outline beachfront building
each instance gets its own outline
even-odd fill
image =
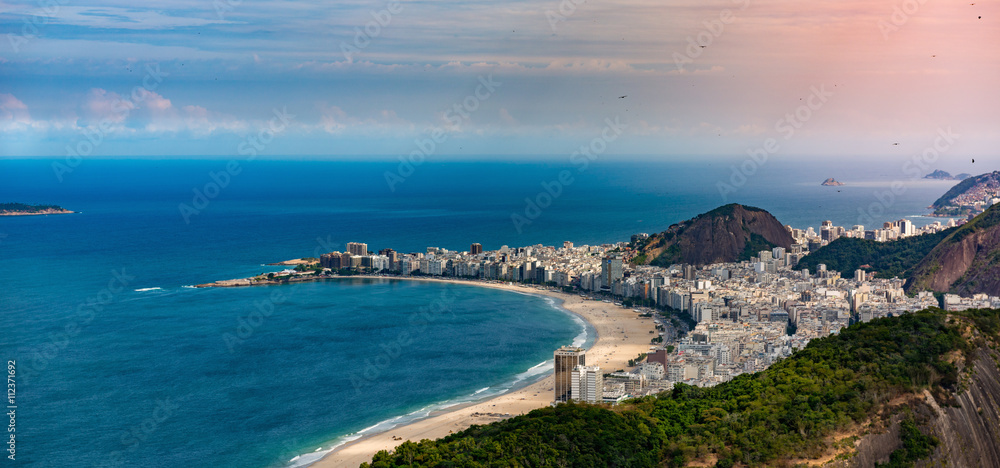
[[[554,402],[565,402],[574,397],[573,392],[573,372],[576,367],[585,365],[585,349],[577,347],[562,347],[554,352],[554,371],[555,375],[554,396]]]
[[[603,403],[603,375],[599,367],[578,365],[573,370],[571,376],[572,381],[571,390],[571,397],[574,401],[592,403]]]
[[[623,257],[616,255],[606,256],[602,261],[602,286],[607,287],[611,287],[615,281],[620,281],[623,277]]]
[[[347,252],[353,255],[360,256],[364,256],[368,255],[368,247],[366,243],[350,242],[346,244]]]

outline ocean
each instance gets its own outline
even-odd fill
[[[529,245],[594,244],[623,241],[636,232],[654,232],[730,201],[766,208],[786,225],[817,228],[824,219],[848,227],[916,216],[956,182],[912,180],[898,161],[858,170],[833,161],[772,160],[742,179],[732,175],[743,159],[700,161],[599,161],[583,169],[566,159],[508,162],[442,161],[407,168],[394,161],[89,160],[56,174],[52,160],[0,160],[0,202],[59,204],[77,214],[0,218],[0,356],[17,362],[17,461],[24,467],[100,466],[277,467],[303,465],[339,442],[426,415],[434,410],[495,395],[549,373],[552,349],[593,339],[593,332],[550,299],[468,286],[354,279],[271,287],[196,290],[191,285],[282,269],[264,264],[343,248],[347,242],[366,242],[371,250],[423,251],[429,246],[466,251],[474,241],[489,249]],[[844,187],[820,187],[828,176],[846,182]],[[935,220],[912,217],[919,225]]]

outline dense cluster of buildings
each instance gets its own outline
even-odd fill
[[[974,215],[982,212],[1000,201],[1000,173],[994,172],[992,177],[986,179],[967,189],[966,191],[952,199],[950,205],[942,208],[941,211],[960,210],[970,210]]]
[[[909,220],[900,220],[871,231],[857,225],[848,230],[825,221],[818,234],[812,228],[801,230],[786,226],[795,241],[789,250],[781,247],[762,251],[748,261],[700,266],[679,263],[665,268],[629,263],[636,254],[629,246],[648,235],[636,234],[630,243],[576,246],[566,241],[560,247],[539,245],[483,251],[481,244],[472,244],[466,253],[431,247],[420,253],[399,253],[387,248],[372,254],[364,243],[347,243],[347,251],[326,253],[320,259],[322,267],[337,270],[346,268],[406,275],[428,275],[545,284],[551,286],[572,287],[592,296],[612,297],[647,307],[687,313],[694,328],[679,341],[663,342],[636,368],[604,375],[598,367],[586,366],[584,350],[564,348],[555,353],[556,368],[555,401],[577,400],[614,402],[626,397],[662,391],[679,382],[701,386],[715,385],[743,373],[760,371],[816,338],[837,333],[852,322],[892,316],[939,305],[932,293],[906,296],[901,279],[878,279],[862,269],[844,276],[821,265],[814,271],[794,269],[799,260],[811,251],[840,237],[858,237],[884,241],[941,230],[955,224],[934,223],[917,229]],[[954,309],[973,307],[1000,307],[1000,298],[981,295],[968,298],[946,295],[945,306]],[[656,318],[661,325],[671,318]]]
[[[944,294],[943,301],[944,309],[948,311],[958,311],[976,308],[992,308],[996,309],[1000,308],[1000,297],[996,296],[990,296],[986,294],[976,294],[971,297],[963,297],[953,294]]]
[[[848,229],[842,226],[833,226],[832,221],[824,221],[818,234],[811,226],[805,230],[791,228],[786,226],[796,242],[806,244],[809,250],[815,250],[840,237],[847,237],[874,240],[881,242],[890,241],[912,236],[938,232],[945,229],[956,226],[958,222],[953,218],[944,223],[937,221],[922,227],[917,227],[912,221],[905,219],[883,223],[882,228],[868,229],[863,225],[855,225]]]

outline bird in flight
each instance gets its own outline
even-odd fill
[[[623,99],[627,97],[627,95],[623,95],[618,97],[620,98],[618,99]]]

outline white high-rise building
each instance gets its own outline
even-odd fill
[[[915,234],[915,226],[912,221],[905,219],[899,220],[899,228],[901,236],[911,236]]]
[[[603,402],[603,375],[599,367],[595,366],[577,366],[573,369],[572,376],[572,383],[571,398],[577,402],[598,403]]]
[[[371,257],[371,267],[373,271],[389,270],[391,266],[389,260],[388,256],[382,255],[375,255]]]

